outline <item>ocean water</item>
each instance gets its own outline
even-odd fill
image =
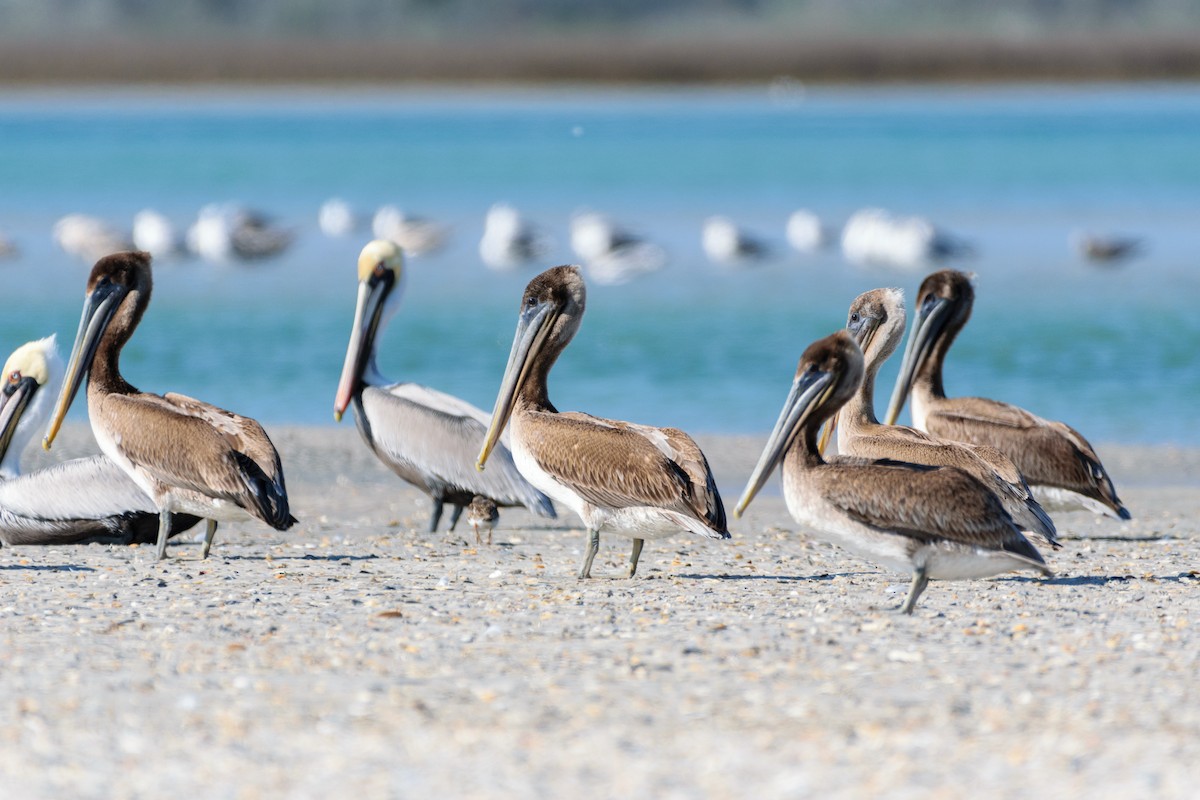
[[[521,290],[536,269],[499,275],[484,268],[476,252],[485,210],[497,200],[513,203],[556,236],[556,251],[544,266],[573,261],[567,236],[570,213],[583,208],[604,211],[667,248],[671,260],[665,270],[624,286],[591,286],[583,328],[550,377],[557,407],[706,433],[755,433],[771,429],[803,347],[840,326],[855,294],[881,285],[902,286],[912,298],[924,273],[866,269],[846,263],[837,247],[812,256],[789,251],[782,231],[788,214],[803,206],[835,225],[863,206],[924,215],[974,244],[976,257],[952,264],[977,273],[976,312],[950,353],[946,376],[948,393],[992,396],[1072,424],[1095,442],[1200,444],[1200,312],[1200,85],[830,88],[779,95],[764,87],[701,89],[377,89],[7,90],[0,93],[0,230],[22,246],[21,257],[0,263],[0,350],[56,331],[65,354],[77,328],[88,267],[57,250],[49,233],[56,218],[83,211],[126,227],[136,210],[153,206],[183,227],[206,202],[233,200],[267,211],[299,234],[293,249],[274,261],[244,267],[185,260],[158,263],[153,303],[121,362],[127,378],[144,390],[185,392],[272,424],[332,424],[332,400],[354,309],[356,255],[370,233],[329,239],[316,229],[317,208],[336,195],[367,212],[387,202],[451,225],[451,244],[438,255],[410,259],[403,307],[379,344],[384,374],[450,391],[490,411],[510,345]],[[719,212],[770,241],[774,256],[761,266],[734,271],[708,264],[699,245],[700,222]],[[1148,244],[1144,256],[1115,268],[1081,263],[1067,242],[1076,230],[1138,235]],[[886,405],[898,357],[881,373],[877,405]]]

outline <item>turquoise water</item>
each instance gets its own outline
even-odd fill
[[[381,344],[380,365],[389,376],[426,383],[490,409],[509,348],[519,295],[532,272],[497,275],[482,267],[476,249],[485,210],[501,199],[545,224],[559,243],[550,264],[572,261],[566,240],[569,214],[585,207],[607,212],[667,247],[672,259],[665,271],[626,286],[590,288],[587,319],[551,378],[557,406],[704,433],[764,432],[772,425],[802,348],[840,325],[855,294],[878,285],[898,285],[913,295],[923,275],[866,270],[845,263],[836,248],[810,257],[788,251],[782,229],[791,210],[806,206],[835,224],[865,205],[925,215],[974,243],[979,255],[960,266],[978,273],[976,313],[951,353],[946,379],[949,393],[991,395],[1072,424],[1096,442],[1200,444],[1200,313],[1200,85],[1098,87],[825,89],[779,104],[762,88],[698,90],[385,90],[13,91],[0,93],[0,229],[22,245],[22,257],[0,264],[0,349],[57,330],[65,351],[77,325],[87,267],[55,249],[49,231],[61,214],[86,211],[125,226],[140,207],[155,207],[183,226],[209,201],[236,200],[268,211],[300,233],[294,249],[276,261],[251,267],[214,266],[196,260],[159,264],[153,303],[122,363],[126,376],[144,390],[185,392],[273,424],[329,422],[354,304],[356,255],[367,235],[329,240],[315,228],[316,209],[334,194],[367,211],[388,202],[451,224],[452,244],[439,255],[411,260],[404,306]],[[699,246],[700,223],[711,213],[727,214],[773,243],[776,257],[762,267],[732,272],[709,265]],[[1084,265],[1069,248],[1068,237],[1076,229],[1137,234],[1148,242],[1147,255],[1113,270]],[[896,364],[881,377],[879,403],[885,403]]]

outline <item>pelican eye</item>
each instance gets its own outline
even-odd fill
[[[850,322],[855,323],[859,322],[861,318],[859,312],[852,312],[850,315]]]
[[[22,373],[18,370],[13,370],[8,377],[9,383],[13,384],[18,383],[22,378]]]

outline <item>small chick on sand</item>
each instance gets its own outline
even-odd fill
[[[472,500],[467,510],[467,520],[474,531],[477,544],[481,544],[481,530],[487,530],[487,544],[492,545],[492,532],[499,518],[498,510],[494,501],[484,496],[476,495]]]

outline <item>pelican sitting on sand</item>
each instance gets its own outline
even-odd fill
[[[172,393],[161,395],[140,392],[123,378],[118,367],[120,354],[148,307],[152,289],[151,258],[146,252],[132,251],[105,256],[95,264],[88,279],[84,307],[63,386],[42,446],[49,449],[86,374],[88,409],[92,430],[100,447],[154,502],[161,516],[156,556],[163,559],[173,513],[188,513],[208,520],[203,556],[207,557],[219,521],[234,521],[254,517],[278,530],[285,530],[297,521],[290,515],[280,458],[266,433],[257,422],[192,398]]]
[[[20,461],[22,452],[47,419],[64,370],[53,336],[27,343],[13,352],[3,367],[3,388],[0,392],[0,508],[0,543],[11,545],[53,545],[92,542],[126,544],[155,542],[160,519],[153,501],[113,462],[104,454],[71,460],[21,476]],[[175,514],[169,536],[189,529],[199,521],[198,517]]]
[[[873,399],[876,375],[880,367],[897,348],[904,334],[905,312],[902,292],[898,289],[876,289],[859,295],[850,306],[846,328],[854,336],[864,354],[865,374],[859,389],[831,420],[829,425],[836,427],[839,454],[936,466],[955,466],[969,473],[993,491],[1023,532],[1054,548],[1059,548],[1053,523],[1035,499],[1015,464],[1001,452],[988,446],[940,440],[916,429],[897,425],[880,425],[875,416]]]
[[[513,458],[523,474],[537,487],[578,514],[588,529],[588,542],[579,578],[589,578],[603,528],[634,538],[628,576],[634,577],[644,540],[686,531],[708,538],[729,539],[724,508],[707,460],[690,436],[674,428],[657,428],[595,417],[577,412],[558,412],[548,397],[547,379],[550,369],[578,330],[586,305],[586,290],[579,266],[557,266],[542,273],[529,283],[523,295],[514,341],[477,467],[483,469],[507,424],[511,421]]]
[[[969,397],[947,398],[941,373],[948,350],[971,314],[975,292],[968,276],[955,270],[941,270],[926,277],[917,293],[916,310],[902,364],[885,420],[886,424],[894,424],[910,393],[913,399],[912,418],[915,427],[939,438],[993,447],[1011,457],[1040,503],[1050,510],[1084,509],[1125,520],[1131,516],[1117,496],[1115,487],[1088,440],[1064,423],[1046,420],[1016,406],[985,398]]]
[[[975,478],[957,467],[929,467],[887,460],[875,461],[843,455],[824,460],[818,449],[818,431],[857,390],[864,375],[864,363],[860,348],[845,329],[810,345],[802,355],[784,407],[734,512],[740,516],[778,465],[782,462],[784,499],[794,520],[811,527],[818,535],[866,559],[913,575],[910,591],[900,610],[910,615],[929,581],[983,578],[1027,567],[1051,575],[1039,551],[1024,537],[993,493]]]
[[[460,399],[414,383],[393,383],[382,376],[375,363],[376,341],[399,306],[405,265],[401,250],[393,241],[374,240],[364,247],[358,259],[358,297],[351,335],[334,405],[335,419],[339,421],[348,406],[352,406],[361,436],[378,458],[400,477],[428,494],[433,502],[429,531],[436,532],[445,502],[454,505],[449,528],[455,527],[462,510],[479,494],[505,506],[523,505],[542,517],[555,517],[552,501],[521,475],[506,447],[501,447],[496,469],[480,475],[473,467],[474,457],[484,440],[488,418],[485,412]]]

